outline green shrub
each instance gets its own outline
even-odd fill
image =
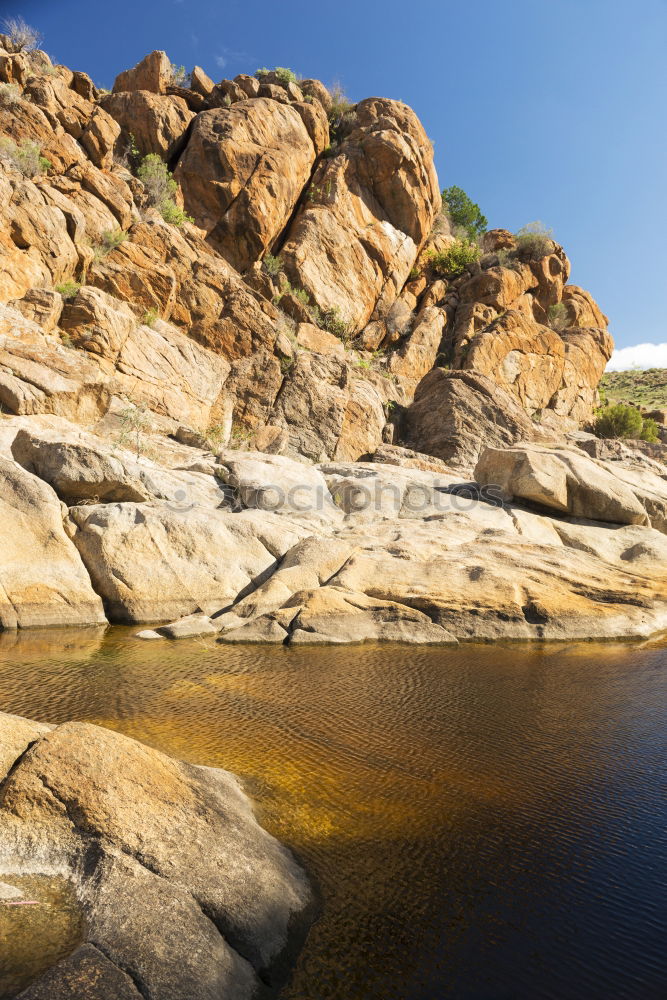
[[[479,205],[473,202],[463,189],[457,186],[452,186],[441,191],[445,209],[454,228],[466,236],[470,242],[476,241],[486,230],[488,226],[488,220],[482,213]]]
[[[187,73],[183,65],[179,66],[172,63],[170,73],[170,85],[176,87],[188,87],[190,83],[190,74]]]
[[[328,113],[331,142],[327,152],[327,156],[336,155],[339,144],[355,129],[357,118],[355,105],[348,99],[340,85],[336,84],[331,88],[330,93],[332,103]]]
[[[117,227],[116,229],[105,231],[102,235],[100,246],[101,251],[105,254],[110,252],[128,239],[128,232]]]
[[[19,104],[21,100],[21,91],[17,84],[13,83],[2,83],[0,86],[0,105],[6,107],[13,107]]]
[[[157,154],[149,154],[142,160],[137,172],[138,178],[142,181],[150,205],[157,208],[166,222],[178,226],[187,221],[194,222],[193,218],[177,205],[174,199],[178,190],[178,186],[167,166]]]
[[[55,290],[66,300],[72,299],[76,297],[82,285],[72,280],[70,280],[55,286]]]
[[[159,208],[165,201],[173,199],[179,187],[162,159],[156,154],[149,154],[141,161],[136,174],[143,184],[150,204]]]
[[[553,230],[546,228],[543,223],[538,221],[527,224],[515,234],[517,249],[525,255],[529,255],[533,259],[539,259],[551,253],[553,249]]]
[[[41,155],[41,148],[38,143],[27,140],[19,144],[7,137],[1,137],[0,142],[0,157],[9,161],[24,176],[30,178],[40,175],[51,167],[51,162]]]
[[[211,451],[218,451],[224,444],[227,437],[227,430],[224,424],[214,424],[207,427],[204,435],[211,446]]]
[[[285,67],[275,67],[273,71],[270,71],[265,67],[256,70],[255,75],[260,80],[271,72],[274,73],[281,83],[286,84],[291,83],[296,83],[298,79],[296,74],[289,68]]]
[[[280,274],[282,267],[282,262],[280,256],[275,256],[269,253],[266,253],[262,261],[262,267],[266,274],[272,277],[276,277]]]
[[[594,424],[594,433],[601,438],[641,438],[644,421],[639,411],[633,407],[623,404],[615,404],[601,409],[597,412]]]
[[[123,448],[132,449],[137,459],[150,451],[150,443],[145,435],[151,434],[154,429],[146,407],[144,403],[132,404],[121,411],[120,416],[121,425],[120,430],[116,437],[116,443]]]
[[[550,327],[555,331],[559,332],[567,328],[568,324],[568,311],[566,305],[561,302],[550,306],[548,310],[548,322]]]
[[[159,317],[159,313],[156,309],[152,308],[144,313],[141,321],[142,325],[144,325],[152,328]]]
[[[350,334],[350,329],[348,324],[343,320],[337,307],[334,307],[320,315],[324,329],[333,334],[343,341],[348,341]]]
[[[194,218],[188,214],[173,201],[167,200],[160,207],[161,215],[165,222],[176,226],[180,226],[185,222],[194,223]]]
[[[654,443],[659,441],[658,425],[656,421],[651,418],[644,418],[640,439],[647,442]]]
[[[320,309],[318,305],[312,304],[310,308],[312,322],[317,326],[333,334],[346,343],[350,336],[350,329],[347,323],[343,320],[337,307],[324,311]]]
[[[32,51],[38,48],[42,40],[42,35],[35,29],[28,25],[22,17],[14,17],[3,20],[2,25],[5,34],[8,36],[13,52],[28,51]]]
[[[430,269],[437,275],[442,277],[453,278],[463,274],[468,267],[479,260],[481,252],[478,246],[465,240],[457,240],[441,251],[432,250],[426,253],[425,258]]]

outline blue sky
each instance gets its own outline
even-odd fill
[[[663,353],[642,349],[641,364],[667,364],[665,241],[667,237],[667,130],[664,125],[667,102],[667,0],[508,0],[457,0],[294,2],[285,0],[35,0],[0,0],[2,15],[19,14],[44,33],[44,48],[59,61],[88,72],[99,85],[110,87],[116,74],[155,48],[164,48],[176,64],[201,64],[215,80],[280,64],[328,83],[340,81],[351,99],[380,95],[402,99],[417,111],[434,143],[441,185],[460,184],[479,202],[491,225],[515,229],[532,220],[541,219],[564,245],[573,263],[572,281],[590,290],[610,319],[617,346],[663,344]]]

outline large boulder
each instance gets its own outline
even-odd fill
[[[592,520],[622,524],[651,524],[650,518],[638,487],[637,474],[626,472],[625,483],[619,474],[624,470],[617,468],[610,469],[575,450],[550,450],[534,447],[493,448],[487,446],[482,453],[475,469],[475,477],[481,484],[498,487],[505,499],[518,498],[557,511]],[[663,509],[667,501],[667,484],[655,476],[662,489]],[[655,527],[662,529],[664,514],[656,518]]]
[[[589,294],[576,286],[566,284],[571,266],[562,248],[548,240],[542,248],[529,251],[517,250],[512,239],[513,258],[503,266],[497,265],[495,254],[484,258],[471,275],[463,275],[449,284],[447,299],[451,320],[446,340],[452,366],[487,374],[513,394],[529,412],[554,411],[561,426],[564,418],[572,423],[589,419],[595,404],[597,387],[613,347],[613,341],[607,330],[607,319]]]
[[[291,282],[302,288],[323,312],[336,310],[352,332],[362,330],[375,310],[387,311],[402,289],[422,245],[428,235],[441,201],[434,167],[432,147],[416,115],[405,105],[396,101],[373,98],[356,105],[354,127],[349,136],[332,150],[335,155],[321,161],[310,183],[308,193],[288,231],[282,257]]]
[[[499,517],[497,528],[491,530],[486,520],[478,522],[473,506],[431,520],[387,521],[348,530],[343,537],[349,542],[356,540],[360,550],[328,581],[329,585],[418,609],[459,639],[513,638],[517,639],[604,638],[648,635],[667,626],[667,548],[660,533],[636,526],[606,528],[620,539],[606,550],[602,525],[587,551],[578,542],[572,546],[559,537],[547,518],[523,517],[513,510],[505,528]]]
[[[471,639],[559,639],[646,636],[667,625],[667,538],[650,527],[552,519],[508,504],[503,508],[451,491],[447,478],[430,473],[400,470],[397,505],[374,503],[355,510],[355,504],[332,536],[298,541],[271,576],[214,620],[224,642],[304,643],[378,641],[442,642]],[[354,482],[368,491],[370,467],[333,465],[326,478],[336,494],[333,479],[348,490]],[[379,482],[385,489],[393,484],[388,476]]]
[[[354,367],[341,357],[334,355],[327,356],[305,351],[299,353],[292,364],[276,399],[272,421],[283,424],[288,431],[290,452],[317,461],[335,458],[356,460],[374,451],[381,442],[383,429],[386,421],[384,406],[387,396],[386,381],[379,374],[362,380]]]
[[[84,502],[104,503],[111,502],[139,502],[162,500],[180,509],[194,505],[215,508],[226,505],[227,493],[215,477],[194,471],[166,470],[152,460],[130,453],[133,435],[128,429],[122,446],[116,443],[107,444],[94,435],[61,421],[51,428],[40,426],[19,429],[11,447],[14,459],[27,470],[51,485],[63,502],[72,505]]]
[[[287,850],[257,824],[250,803],[231,773],[179,762],[124,736],[84,723],[68,723],[52,728],[4,714],[0,716],[0,779],[3,789],[0,830],[0,858],[9,871],[54,874],[71,881],[85,916],[83,942],[20,994],[29,1000],[68,1000],[73,996],[98,1000],[132,1000],[141,994],[159,1000],[192,997],[211,1000],[224,996],[246,1000],[279,988],[313,917],[313,899],[305,876]]]
[[[237,514],[191,505],[111,503],[70,508],[70,517],[76,528],[73,539],[98,593],[102,596],[110,620],[124,623],[167,621],[200,611],[210,614],[227,607],[248,587],[272,571],[284,553],[307,531],[288,522],[277,514],[265,511],[245,511]]]
[[[309,178],[316,157],[324,148],[317,148],[299,112],[292,106],[265,98],[243,100],[231,106],[205,111],[196,118],[188,144],[175,173],[182,188],[186,209],[206,232],[210,243],[238,270],[245,270],[269,249],[285,227]],[[321,120],[326,126],[326,117],[320,107]]]
[[[90,579],[74,546],[64,530],[62,505],[52,488],[10,460],[0,456],[0,628],[23,628],[47,625],[81,625],[102,623],[106,621],[100,598],[93,590]]]
[[[510,310],[506,312],[475,337],[461,367],[489,376],[503,388],[517,397],[524,409],[531,413],[542,409],[547,406],[562,382],[565,350],[563,341],[558,333],[546,326],[540,325],[519,312]]]
[[[484,445],[509,446],[520,440],[533,440],[537,432],[535,426],[514,396],[500,386],[488,376],[466,371],[452,371],[436,368],[423,378],[416,390],[414,401],[405,413],[404,426],[405,440],[409,447],[445,461],[455,469],[472,470]]]
[[[113,88],[114,93],[139,90],[148,91],[158,94],[165,93],[172,80],[172,64],[164,51],[156,50],[147,55],[131,69],[122,72],[116,77]]]
[[[131,90],[107,95],[101,99],[101,107],[119,124],[128,142],[131,138],[142,156],[153,153],[169,161],[180,153],[185,143],[185,135],[189,124],[195,116],[189,109],[185,100],[179,97],[151,93],[146,90]]]
[[[54,414],[74,420],[89,421],[99,418],[108,408],[110,397],[108,380],[97,362],[83,353],[63,347],[59,340],[45,336],[41,328],[16,309],[0,305],[0,403],[6,413],[21,415],[38,414]]]
[[[567,416],[579,423],[590,420],[593,409],[596,404],[598,385],[613,351],[614,342],[606,328],[591,328],[581,329],[573,327],[564,331],[561,335],[565,348],[562,383],[552,397],[549,406],[558,416]]]

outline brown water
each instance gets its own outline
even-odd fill
[[[0,706],[9,711],[52,722],[79,717],[119,730],[190,761],[226,767],[242,775],[260,810],[263,822],[297,852],[323,892],[324,907],[284,996],[292,1000],[650,1000],[667,997],[667,844],[666,799],[667,727],[667,648],[658,645],[464,646],[457,649],[373,647],[299,649],[221,646],[210,640],[150,643],[134,639],[130,630],[0,635]]]
[[[83,925],[80,910],[71,884],[62,877],[41,875],[16,875],[0,871],[0,998],[13,997],[43,971],[74,950],[82,939]]]

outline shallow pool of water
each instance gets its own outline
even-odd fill
[[[76,948],[83,936],[83,920],[72,885],[61,876],[42,874],[17,874],[0,870],[0,1000],[14,996],[40,974]]]
[[[647,1000],[667,997],[667,795],[667,648],[655,645],[462,646],[458,648],[362,647],[300,649],[220,646],[210,639],[151,643],[135,639],[131,630],[116,628],[106,632],[68,631],[0,635],[0,708],[48,722],[81,718],[116,729],[189,761],[228,768],[242,775],[267,828],[293,847],[322,890],[323,909],[284,996],[290,1000]]]

